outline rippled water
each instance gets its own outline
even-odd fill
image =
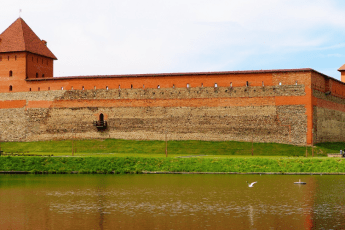
[[[345,229],[345,176],[305,176],[257,175],[0,175],[0,229],[336,229]],[[246,181],[259,181],[253,188],[248,188]],[[297,185],[292,182],[300,180],[307,182],[307,185]]]

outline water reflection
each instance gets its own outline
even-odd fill
[[[308,176],[250,175],[35,175],[0,175],[0,218],[1,228],[8,229],[323,229],[340,229],[345,228],[345,212],[344,201],[345,177],[339,176]],[[305,185],[296,185],[292,183],[300,178],[308,183]],[[260,181],[252,188],[248,188],[246,181]]]

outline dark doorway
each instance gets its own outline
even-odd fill
[[[100,122],[104,122],[104,115],[101,113],[99,116],[99,120]]]

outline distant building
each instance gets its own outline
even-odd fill
[[[345,141],[345,69],[345,65],[340,68],[342,82],[309,68],[303,69],[263,70],[213,72],[113,75],[93,76],[53,77],[53,64],[57,59],[47,46],[47,42],[38,38],[21,17],[20,17],[0,35],[0,130],[1,139],[7,141],[32,141],[58,139],[67,139],[73,137],[89,139],[94,138],[141,139],[162,140],[166,131],[169,135],[169,139],[180,140],[203,140],[224,141],[228,140],[283,143],[300,145],[330,142]]]

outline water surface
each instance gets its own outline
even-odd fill
[[[185,230],[190,229],[345,229],[345,176],[329,176],[245,175],[0,175],[0,229],[179,229]],[[246,181],[259,181],[253,188],[248,188]],[[307,182],[307,185],[296,185],[292,182],[300,180]]]

